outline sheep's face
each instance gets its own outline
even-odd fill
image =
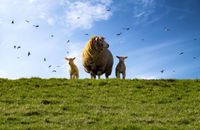
[[[94,44],[95,50],[99,51],[103,51],[104,49],[109,47],[109,44],[105,41],[104,37],[96,36],[95,36],[92,41],[93,46]]]
[[[66,61],[67,60],[69,64],[70,65],[74,64],[75,57],[73,58],[69,58],[65,57]]]
[[[116,56],[119,60],[119,62],[124,62],[125,60],[126,59],[129,57],[125,56]]]

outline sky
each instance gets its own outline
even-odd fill
[[[47,78],[69,78],[69,66],[63,57],[76,57],[75,62],[79,68],[80,78],[88,78],[91,76],[84,71],[81,61],[82,50],[88,41],[92,36],[97,35],[105,37],[106,42],[110,45],[109,49],[112,53],[114,58],[113,70],[110,78],[115,78],[115,68],[118,62],[117,56],[129,56],[125,61],[127,78],[132,79],[136,78],[141,79],[167,79],[171,78],[182,79],[193,79],[200,78],[200,0],[120,0],[0,0],[0,78],[7,78],[12,79],[36,77]],[[17,49],[13,46],[22,47]],[[30,56],[27,55],[30,51]],[[121,33],[121,35],[115,35]],[[46,57],[46,63],[44,60]],[[34,26],[39,25],[39,27]]]

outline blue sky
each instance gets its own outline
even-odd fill
[[[190,79],[200,78],[200,7],[200,0],[120,0],[41,0],[0,0],[0,77],[14,79],[24,77],[36,77],[49,78],[53,77],[60,78],[69,78],[68,68],[69,69],[68,63],[64,59],[65,56],[70,57],[76,57],[76,62],[80,72],[80,78],[86,78],[91,77],[84,70],[81,63],[81,53],[83,48],[92,35],[97,35],[104,36],[110,45],[110,49],[114,57],[114,64],[111,78],[115,77],[114,71],[118,60],[115,56],[129,56],[126,61],[127,71],[127,78],[137,78],[152,79],[167,78]],[[14,45],[22,47],[18,50],[13,47]],[[30,56],[27,56],[28,51],[32,52]],[[38,29],[32,25],[39,25]],[[115,35],[121,32],[120,36]],[[46,58],[46,63],[42,60]],[[159,72],[164,69],[164,73]],[[53,67],[48,68],[49,64]],[[182,52],[185,52],[181,55],[178,55]],[[14,20],[14,24],[10,23]],[[68,39],[71,42],[67,43]],[[56,73],[51,71],[56,70]],[[130,28],[130,30],[123,29]],[[85,35],[87,33],[90,35]]]

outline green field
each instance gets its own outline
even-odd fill
[[[118,80],[114,79],[106,80],[94,80],[86,79],[78,80],[56,79],[48,79],[33,78],[29,79],[22,79],[16,80],[0,79],[0,129],[3,130],[60,130],[147,130],[179,130],[200,130],[200,80],[175,80],[171,79],[167,80]]]

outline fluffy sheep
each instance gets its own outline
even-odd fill
[[[126,75],[126,66],[124,62],[126,58],[127,59],[129,57],[125,56],[116,56],[119,60],[119,62],[116,67],[115,74],[116,72],[116,78],[119,78],[120,80],[120,75],[122,72],[123,79],[125,79]]]
[[[109,46],[109,44],[105,41],[104,37],[98,36],[93,36],[88,42],[84,48],[82,54],[82,63],[86,72],[89,73],[90,73],[91,77],[92,78],[96,79],[96,74],[100,80],[100,76],[105,73],[106,78],[108,78],[112,71],[113,63],[113,58],[112,53],[108,50]]]
[[[69,58],[65,57],[65,58],[68,62],[70,67],[69,71],[70,75],[70,79],[78,79],[79,77],[79,72],[78,68],[75,64],[74,62],[75,58],[76,57],[72,58]]]

